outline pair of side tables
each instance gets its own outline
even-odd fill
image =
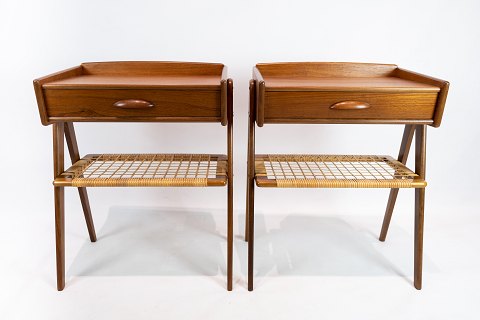
[[[96,242],[96,237],[86,187],[191,187],[228,186],[227,227],[227,289],[232,291],[233,213],[233,81],[227,77],[227,69],[223,64],[172,62],[101,62],[88,63],[35,80],[34,86],[42,124],[53,125],[53,144],[57,288],[63,291],[65,283],[64,187],[76,187],[79,193],[91,242]],[[279,63],[257,64],[253,70],[253,78],[250,82],[250,105],[249,109],[246,223],[245,237],[248,242],[248,290],[253,290],[254,261],[254,197],[255,183],[259,187],[301,188],[391,188],[379,241],[385,240],[399,188],[415,188],[414,287],[421,290],[426,156],[426,125],[438,127],[441,121],[449,86],[448,82],[402,69],[390,64],[344,63],[310,63]],[[89,154],[81,158],[72,122],[218,122],[227,127],[227,155],[211,154]],[[255,123],[259,128],[266,124],[401,124],[405,126],[398,158],[374,155],[277,155],[255,153]],[[415,140],[415,171],[408,169],[405,165],[414,136]],[[72,165],[69,169],[64,169],[64,139],[66,140]]]

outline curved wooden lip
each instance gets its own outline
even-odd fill
[[[370,104],[366,103],[367,102],[355,101],[342,101],[334,104],[330,106],[330,109],[341,110],[355,110],[366,109],[370,108]]]
[[[141,109],[150,108],[155,106],[154,104],[148,101],[137,99],[129,99],[125,100],[121,100],[114,103],[113,106],[118,108],[129,109]]]

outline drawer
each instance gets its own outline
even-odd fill
[[[322,119],[332,119],[349,122],[361,122],[366,119],[370,122],[392,122],[406,120],[418,120],[432,123],[437,99],[437,92],[398,93],[378,92],[333,92],[311,91],[266,91],[263,102],[264,110],[264,123],[270,123],[321,122]]]
[[[177,121],[199,121],[206,122],[221,121],[221,91],[197,90],[142,89],[44,89],[46,111],[50,120],[55,121]]]

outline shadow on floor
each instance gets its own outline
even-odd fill
[[[209,213],[168,208],[112,207],[102,229],[96,231],[99,238],[96,243],[85,242],[68,271],[68,275],[77,276],[169,275],[177,276],[190,275],[212,276],[225,273],[226,258],[225,217]],[[413,266],[413,237],[411,233],[396,231],[397,237],[392,243],[380,243],[370,230],[359,231],[341,217],[292,214],[286,216],[255,214],[255,277],[276,276],[394,276],[411,277]],[[243,241],[243,236],[236,235],[234,246],[234,276],[245,278],[247,271],[247,243]],[[244,230],[244,215],[237,215],[238,230]],[[430,269],[436,269],[425,256],[425,266]]]
[[[331,216],[313,216],[294,214],[284,217],[277,222],[277,227],[267,229],[265,220],[276,219],[270,215],[266,216],[256,214],[255,227],[255,261],[256,277],[271,275],[304,276],[373,276],[396,275],[405,276],[404,272],[382,254],[378,248],[382,245],[372,233],[360,232],[342,218]],[[400,256],[406,261],[411,261],[413,256],[413,250],[404,249]],[[246,273],[246,263],[242,264],[243,273]],[[247,254],[246,249],[242,256]]]
[[[158,275],[215,275],[220,272],[225,273],[225,258],[224,249],[226,245],[225,237],[217,231],[216,222],[211,214],[204,212],[182,211],[174,209],[133,207],[112,207],[103,228],[97,231],[98,240],[95,244],[88,241],[83,245],[68,271],[68,275],[84,276]]]

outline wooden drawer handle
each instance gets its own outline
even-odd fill
[[[154,104],[150,102],[143,100],[133,99],[130,99],[126,100],[121,100],[114,103],[113,106],[118,108],[129,109],[141,109],[154,107]]]
[[[343,110],[353,110],[364,109],[371,108],[369,104],[365,102],[355,101],[343,101],[334,104],[330,106],[330,109]]]

